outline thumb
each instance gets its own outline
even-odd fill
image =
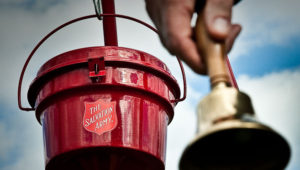
[[[225,40],[229,34],[230,33],[231,23],[231,17],[233,2],[233,0],[207,0],[204,9],[204,20],[206,28],[211,37],[215,39],[221,40]]]

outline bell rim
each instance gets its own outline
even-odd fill
[[[232,119],[234,120],[227,120],[223,122],[218,123],[205,132],[198,135],[194,138],[193,139],[184,150],[181,156],[179,164],[179,169],[182,170],[190,170],[188,169],[184,169],[181,167],[185,167],[186,161],[186,156],[190,151],[195,143],[199,142],[199,140],[203,139],[208,136],[216,132],[219,132],[227,130],[249,130],[253,129],[254,130],[258,130],[262,132],[268,132],[268,133],[272,132],[274,136],[278,139],[279,139],[280,143],[284,144],[283,148],[287,149],[288,156],[286,160],[284,161],[285,166],[285,168],[288,163],[290,159],[291,155],[291,149],[289,144],[287,140],[281,135],[269,127],[260,123],[252,121],[247,122],[236,119]]]

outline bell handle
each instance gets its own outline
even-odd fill
[[[217,40],[212,38],[209,34],[204,22],[204,16],[200,13],[198,13],[198,16],[195,29],[196,41],[197,47],[206,65],[208,75],[210,78],[211,87],[213,87],[222,82],[229,86],[230,86],[230,79],[227,71],[226,64],[226,54],[225,41],[223,40]]]

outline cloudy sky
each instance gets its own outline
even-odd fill
[[[236,42],[233,49],[229,55],[240,89],[251,96],[258,118],[263,122],[269,125],[282,134],[290,142],[292,149],[292,158],[287,168],[289,170],[300,170],[300,135],[298,128],[300,121],[300,109],[299,105],[300,93],[299,87],[300,81],[300,27],[299,10],[300,0],[244,0],[234,8],[233,21],[242,24],[243,30]],[[71,19],[94,13],[92,1],[69,0],[0,0],[0,75],[1,79],[0,92],[0,170],[14,170],[23,169],[38,170],[43,169],[44,165],[42,134],[42,129],[36,120],[33,112],[22,112],[17,109],[17,86],[19,74],[28,54],[40,39],[57,26]],[[196,120],[195,111],[198,101],[209,92],[208,84],[206,78],[193,73],[189,68],[186,67],[188,86],[188,99],[177,106],[175,110],[175,118],[168,128],[168,137],[166,170],[176,170],[182,150],[195,135]],[[103,45],[101,23],[95,18],[70,26],[57,33],[45,43],[35,55],[27,70],[23,87],[23,104],[27,104],[25,97],[29,84],[33,79],[40,65],[56,55],[69,50],[90,46]],[[171,56],[163,48],[157,36],[145,28],[137,24],[120,19],[118,21],[119,45],[148,52],[160,58],[168,65],[181,84],[181,76],[175,58]],[[152,24],[146,13],[143,0],[116,0],[117,13],[133,16]]]

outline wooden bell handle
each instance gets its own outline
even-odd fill
[[[218,41],[212,38],[208,33],[204,23],[203,14],[202,16],[199,12],[196,24],[196,31],[195,29],[196,37],[196,41],[198,49],[205,62],[208,74],[210,78],[211,86],[212,87],[213,87],[219,83],[222,82],[227,83],[225,84],[230,85],[230,81],[225,63],[226,63],[225,59],[226,55],[225,41]]]

